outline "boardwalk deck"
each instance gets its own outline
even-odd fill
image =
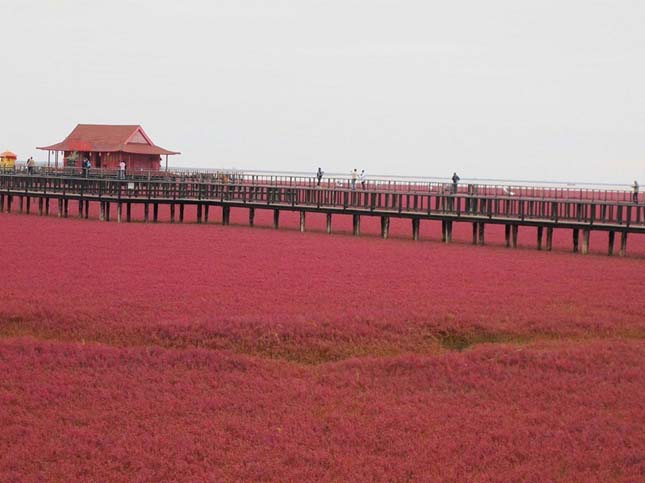
[[[293,183],[293,179],[273,180],[269,183],[259,179],[241,177],[233,183],[200,176],[163,177],[151,179],[129,178],[124,180],[45,173],[36,175],[0,173],[0,211],[16,210],[13,200],[17,198],[19,211],[29,213],[37,200],[39,214],[48,214],[53,201],[60,217],[69,217],[69,202],[78,203],[78,216],[87,219],[91,203],[98,203],[101,221],[110,221],[110,204],[117,205],[116,222],[132,221],[132,204],[144,205],[144,221],[150,221],[152,204],[152,221],[158,221],[159,205],[169,205],[171,222],[184,222],[184,206],[196,206],[196,222],[207,222],[210,208],[221,207],[223,224],[229,224],[231,207],[249,209],[249,224],[253,226],[256,208],[274,210],[273,225],[278,228],[281,211],[298,211],[300,215],[300,231],[306,230],[306,212],[323,213],[327,215],[327,232],[331,232],[333,215],[353,215],[353,234],[360,235],[360,217],[376,216],[381,218],[381,236],[389,237],[389,218],[410,218],[412,239],[418,240],[421,220],[440,221],[442,225],[442,239],[448,243],[452,238],[452,226],[454,222],[473,223],[473,244],[484,244],[486,224],[505,225],[506,245],[516,248],[518,227],[537,227],[537,248],[551,250],[553,229],[572,229],[573,252],[588,253],[590,231],[609,231],[608,254],[613,255],[615,234],[621,233],[620,255],[626,255],[628,233],[645,234],[645,204],[627,201],[629,193],[605,195],[595,191],[593,197],[577,190],[568,198],[561,191],[558,197],[549,197],[549,189],[542,191],[535,187],[521,196],[508,194],[484,185],[470,185],[465,189],[454,191],[442,185],[428,185],[426,192],[415,186],[407,192],[405,184],[386,189],[380,187],[354,190],[342,187],[318,186],[312,182]],[[546,227],[546,244],[542,243]]]

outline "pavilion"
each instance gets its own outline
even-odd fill
[[[93,168],[118,169],[120,161],[125,161],[128,171],[149,170],[161,170],[161,156],[165,156],[165,167],[168,168],[168,156],[181,153],[172,151],[156,146],[140,125],[114,125],[78,124],[72,132],[61,142],[47,146],[37,147],[37,149],[48,151],[48,165],[51,165],[51,153],[55,152],[55,164],[58,168],[58,153],[63,152],[64,166],[75,167],[80,167],[84,159],[89,159]]]

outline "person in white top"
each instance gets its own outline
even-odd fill
[[[366,177],[365,170],[362,170],[359,176],[359,179],[361,183],[362,189],[365,190],[366,186]]]
[[[119,178],[121,179],[125,179],[126,168],[126,164],[125,161],[122,160],[119,164]]]
[[[355,190],[356,186],[356,181],[358,177],[358,173],[356,168],[355,167],[351,173],[351,189],[354,190]]]

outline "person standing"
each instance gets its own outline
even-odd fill
[[[366,188],[366,177],[365,170],[362,170],[359,176],[359,179],[363,190],[367,189]]]
[[[638,184],[637,180],[634,180],[632,187],[633,189],[633,201],[634,203],[638,203],[639,191],[639,182]]]
[[[351,173],[351,189],[354,190],[356,189],[356,182],[358,177],[358,173],[356,168],[355,167]]]
[[[323,178],[324,173],[320,167],[319,166],[316,174],[317,182],[317,186],[320,187],[322,178]]]
[[[124,160],[120,160],[122,161],[119,164],[119,179],[125,179],[126,169],[126,164]]]
[[[453,188],[453,193],[455,193],[456,194],[458,190],[458,182],[460,181],[460,177],[458,176],[456,172],[453,172],[452,180]]]
[[[32,175],[33,173],[34,162],[33,157],[29,157],[26,163],[28,174],[28,175]]]
[[[91,168],[91,162],[89,158],[85,158],[84,164],[83,167],[84,175],[87,179],[89,176],[89,172]]]

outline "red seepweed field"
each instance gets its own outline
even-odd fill
[[[324,218],[308,217],[309,234],[296,232],[297,216],[281,218],[281,230],[245,227],[247,212],[232,210],[233,226],[218,226],[215,211],[209,225],[121,224],[0,213],[2,248],[0,266],[0,481],[80,480],[295,481],[642,481],[645,476],[645,240],[630,238],[629,258],[605,257],[606,239],[591,239],[591,256],[570,254],[570,233],[556,231],[555,252],[536,252],[533,232],[520,232],[521,249],[504,249],[502,232],[490,228],[485,248],[468,245],[469,227],[456,228],[457,244],[440,244],[437,226],[421,224],[422,242],[409,241],[409,225],[392,223],[393,240],[378,239],[378,219],[363,222],[361,238],[348,236],[350,220],[334,219],[336,235],[324,235]],[[257,214],[256,224],[269,225],[270,213]]]

